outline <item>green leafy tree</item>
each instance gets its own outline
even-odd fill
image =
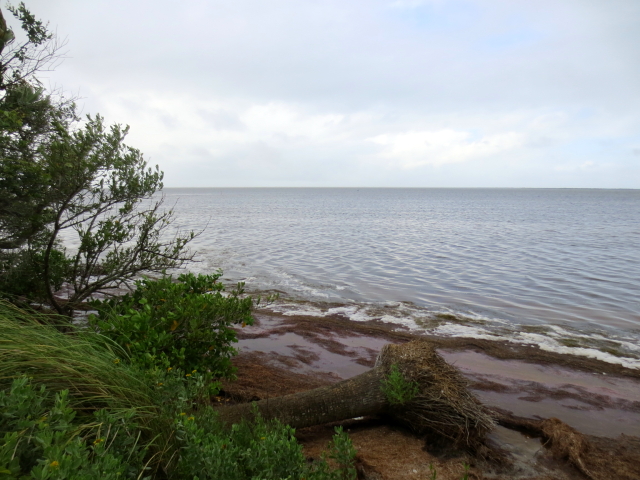
[[[7,250],[19,248],[34,238],[51,219],[47,206],[50,192],[44,166],[38,159],[38,149],[48,141],[57,124],[67,126],[76,120],[74,103],[59,95],[48,95],[35,75],[38,71],[49,70],[59,61],[62,44],[21,3],[18,7],[7,7],[20,25],[24,37],[19,41],[0,12],[0,157],[2,161],[0,168],[0,249]]]
[[[57,180],[54,197],[49,206],[53,219],[48,229],[43,258],[43,277],[49,303],[62,314],[66,312],[95,293],[122,286],[141,272],[162,272],[169,268],[178,267],[193,257],[184,247],[194,237],[194,233],[168,235],[173,212],[161,209],[162,199],[153,199],[153,195],[162,188],[162,171],[148,168],[139,150],[126,146],[123,142],[128,130],[114,124],[107,131],[100,116],[87,121],[83,128],[72,133],[65,128],[59,128],[53,136],[53,141],[40,151],[51,178]],[[73,289],[64,307],[54,294],[56,254],[60,233],[70,229],[76,233],[79,243],[76,253],[68,258],[68,282]]]
[[[59,96],[47,95],[34,74],[53,67],[59,58],[60,43],[22,4],[8,9],[20,23],[25,39],[21,43],[0,17],[0,291],[46,302],[58,312],[69,315],[81,304],[97,292],[105,292],[122,286],[143,272],[158,272],[177,267],[192,259],[185,245],[195,236],[192,232],[171,232],[172,212],[162,209],[162,199],[155,195],[162,189],[163,172],[149,168],[140,151],[123,143],[129,130],[119,125],[107,127],[100,116],[88,116],[83,122],[76,116],[74,104]],[[74,232],[79,246],[71,255],[62,247],[61,236]],[[62,296],[56,293],[66,283],[68,293]]]

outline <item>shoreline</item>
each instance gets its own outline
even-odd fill
[[[607,362],[602,360],[569,353],[561,353],[543,350],[533,343],[527,345],[510,342],[509,340],[491,340],[469,337],[451,337],[423,334],[415,330],[403,329],[395,324],[390,324],[377,320],[355,322],[338,315],[328,315],[323,317],[300,315],[287,315],[265,309],[255,309],[255,315],[258,321],[258,328],[252,331],[250,326],[243,330],[239,330],[239,339],[259,338],[286,331],[293,326],[300,326],[302,334],[309,336],[309,332],[319,332],[331,330],[337,333],[351,333],[376,338],[384,339],[392,343],[402,343],[418,337],[428,339],[440,348],[453,350],[478,349],[499,360],[520,360],[545,364],[553,364],[590,372],[625,376],[640,379],[640,369],[629,368],[620,364]]]
[[[437,345],[438,352],[450,363],[456,366],[468,380],[470,390],[490,409],[520,425],[555,417],[587,438],[611,450],[629,442],[640,441],[640,371],[594,359],[543,351],[535,345],[523,345],[479,339],[437,337],[421,335]],[[398,331],[396,326],[377,321],[353,322],[337,315],[328,317],[289,316],[262,309],[255,312],[256,325],[237,329],[239,354],[233,361],[238,368],[238,381],[224,384],[225,394],[233,401],[251,401],[305,391],[357,375],[373,367],[379,349],[386,343],[403,343],[416,338],[415,332]],[[362,461],[382,476],[365,478],[424,478],[431,473],[427,468],[430,461],[438,466],[438,478],[460,478],[461,458],[466,462],[476,462],[468,456],[447,460],[429,452],[423,441],[402,429],[375,418],[341,423],[349,429]],[[553,463],[539,439],[524,435],[511,427],[498,426],[490,438],[524,476],[516,475],[512,469],[508,475],[490,478],[585,478],[564,472],[564,463]],[[310,457],[323,448],[332,431],[332,426],[320,426],[301,430],[298,434]],[[476,478],[482,478],[491,466],[477,464]],[[633,462],[640,463],[640,458],[634,457]]]
[[[286,298],[281,298],[259,309],[263,313],[303,318],[310,317],[329,321],[343,319],[357,324],[387,326],[394,330],[432,338],[473,339],[527,346],[533,344],[548,352],[598,359],[607,363],[618,364],[631,369],[640,369],[640,332],[639,328],[620,329],[615,326],[595,323],[575,324],[571,322],[549,323],[535,321],[520,323],[501,317],[469,310],[460,310],[447,305],[428,307],[416,305],[410,302],[346,302],[324,301],[287,297],[285,293],[275,290],[250,290],[250,296],[263,297],[273,294],[283,294]]]

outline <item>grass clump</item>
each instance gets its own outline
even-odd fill
[[[29,313],[1,300],[0,302],[0,387],[7,389],[15,379],[25,375],[32,379],[36,385],[44,385],[49,391],[58,392],[69,390],[69,403],[73,408],[92,409],[105,407],[147,409],[155,410],[152,389],[140,371],[130,365],[127,354],[119,345],[105,337],[92,332],[74,330],[68,334],[61,333],[56,327],[57,323],[66,324],[67,320],[54,316]]]

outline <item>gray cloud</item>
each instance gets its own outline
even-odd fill
[[[197,112],[200,117],[213,128],[220,130],[245,130],[246,127],[235,113],[221,109],[208,110],[200,109]]]

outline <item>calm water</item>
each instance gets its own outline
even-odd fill
[[[254,290],[280,290],[299,310],[306,300],[308,310],[348,314],[357,320],[357,315],[401,320],[411,317],[414,321],[441,313],[455,313],[474,319],[530,325],[560,325],[577,331],[601,328],[627,332],[640,332],[640,190],[473,189],[165,189],[166,205],[174,205],[178,223],[185,229],[206,229],[193,245],[202,261],[190,269],[201,271],[222,268],[228,281],[244,280]]]

